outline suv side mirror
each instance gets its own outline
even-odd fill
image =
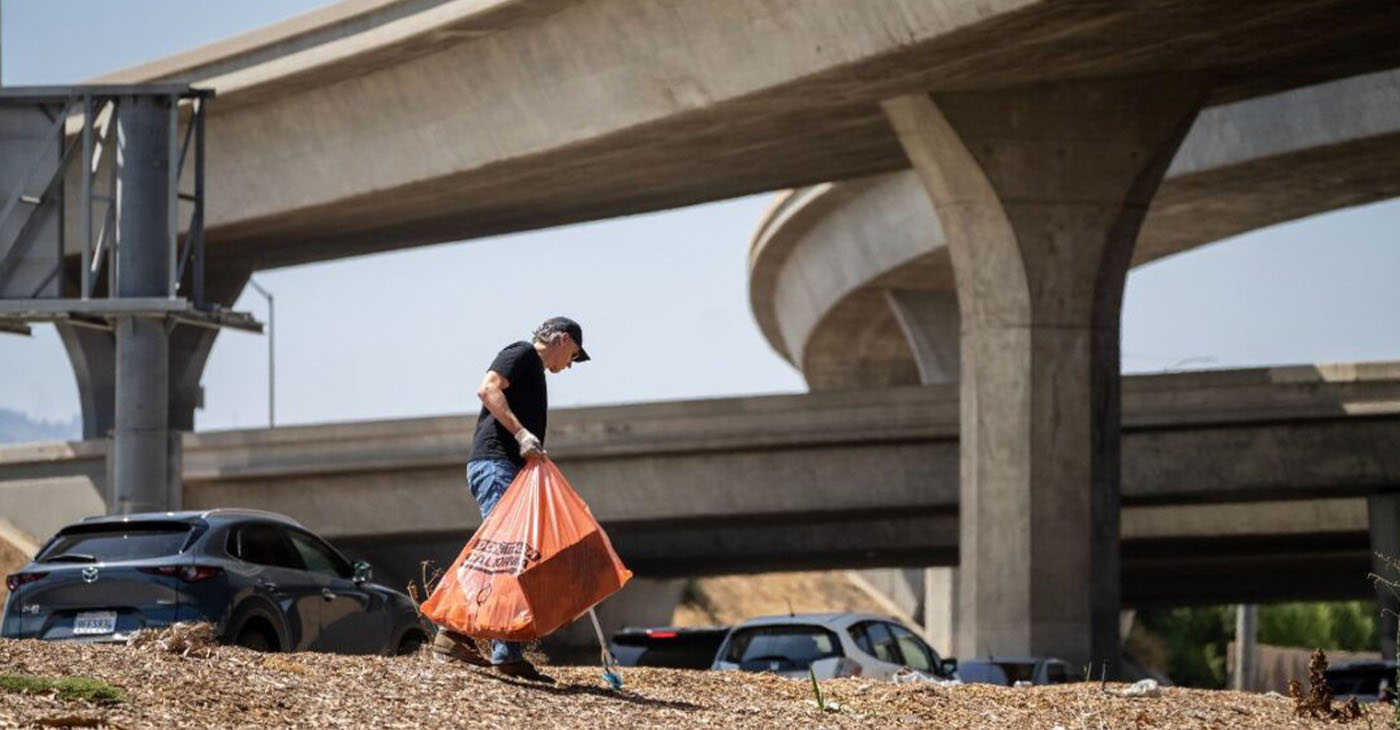
[[[957,659],[953,658],[944,658],[939,661],[938,669],[940,674],[945,677],[951,678],[955,676],[958,665]]]
[[[353,562],[353,582],[358,585],[370,580],[372,576],[372,567],[368,562],[362,560]]]

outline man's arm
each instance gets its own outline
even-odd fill
[[[478,389],[477,394],[483,404],[496,420],[512,434],[517,434],[523,427],[509,406],[503,391],[510,386],[508,379],[493,370],[488,370],[481,384]]]
[[[520,446],[521,457],[529,458],[544,453],[538,437],[526,430],[510,408],[503,391],[510,386],[509,380],[495,370],[488,370],[478,390],[478,396],[488,410],[503,427],[513,434]]]

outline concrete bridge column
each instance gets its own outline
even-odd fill
[[[1118,670],[1121,567],[1119,553],[1119,322],[1123,287],[1137,231],[1159,181],[1200,105],[1204,83],[1176,77],[1169,79],[1097,80],[996,91],[903,96],[882,105],[927,191],[946,234],[956,278],[961,322],[960,620],[957,655],[1026,653],[1058,656],[1075,665],[1108,663],[1110,673]]]
[[[891,289],[886,291],[886,297],[892,311],[913,352],[921,383],[926,385],[952,383],[958,380],[960,364],[960,316],[955,292]],[[921,598],[913,612],[922,625],[924,638],[943,656],[954,656],[958,622],[957,567],[929,567],[918,573],[918,582],[910,581],[910,586]],[[911,571],[895,571],[904,576],[913,575]]]
[[[958,380],[960,365],[960,318],[956,293],[949,291],[928,291],[892,289],[886,291],[886,297],[897,322],[910,345],[919,372],[921,385],[954,383]]]
[[[82,435],[83,439],[109,438],[114,425],[115,361],[113,334],[109,331],[57,322],[56,328],[67,354],[77,382],[82,420]]]
[[[203,371],[219,330],[189,325],[179,325],[169,333],[167,347],[167,459],[165,500],[167,509],[181,508],[182,432],[194,430],[195,410],[201,405],[202,395],[200,383]],[[115,338],[112,331],[60,323],[55,326],[72,365],[78,388],[84,439],[110,439],[115,425],[116,361]],[[248,272],[224,272],[206,282],[206,295],[210,301],[230,307],[248,279]],[[110,509],[115,505],[110,465],[102,495]]]

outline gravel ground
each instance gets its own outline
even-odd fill
[[[1336,723],[1296,718],[1291,700],[1251,694],[1167,688],[1160,697],[1132,699],[1108,695],[1096,683],[1020,689],[975,685],[937,687],[845,679],[823,683],[823,691],[841,705],[840,712],[821,712],[811,700],[810,684],[768,675],[633,668],[624,670],[626,688],[620,695],[603,688],[597,668],[567,667],[548,668],[560,684],[547,686],[500,678],[479,669],[435,663],[425,655],[391,658],[315,654],[260,654],[234,647],[211,647],[183,641],[148,641],[142,646],[103,646],[0,640],[0,673],[26,673],[52,678],[68,675],[94,676],[123,689],[127,699],[109,706],[45,695],[0,693],[0,728],[63,727],[178,728],[667,728],[1020,728],[1042,730],[1224,728],[1331,728]],[[1387,707],[1376,707],[1349,727],[1385,726]]]

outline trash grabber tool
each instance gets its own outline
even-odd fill
[[[603,679],[613,691],[620,691],[623,685],[623,681],[616,658],[609,649],[594,608],[589,608],[589,615],[600,645],[601,662],[603,669]]]

